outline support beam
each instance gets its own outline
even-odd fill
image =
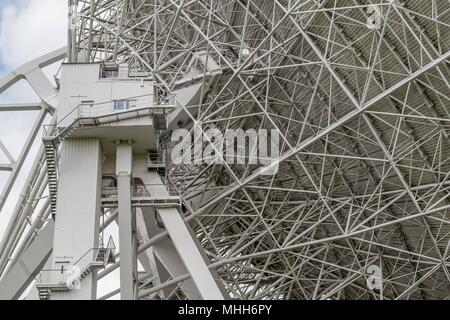
[[[153,247],[153,251],[156,257],[164,268],[170,275],[173,280],[188,273],[186,268],[178,253],[170,239],[166,236],[165,239],[156,243]],[[189,300],[196,300],[203,299],[197,287],[191,278],[184,280],[180,286],[183,292]]]
[[[0,283],[0,300],[11,300],[18,299],[36,277],[45,264],[53,249],[54,224],[53,220],[50,220],[41,231],[31,244],[24,252],[20,259],[13,266]]]
[[[349,113],[319,132],[314,136],[303,141],[293,149],[280,156],[277,160],[259,169],[239,183],[232,185],[225,191],[207,203],[196,212],[196,214],[200,214],[223,199],[231,195],[239,189],[253,181],[267,171],[271,170],[282,162],[289,159],[313,144],[322,139],[332,132],[359,116],[364,112],[367,111],[376,104],[397,90],[435,67],[439,64],[450,58],[450,51],[413,73],[408,77],[398,83],[382,93],[367,102],[361,107]]]
[[[18,104],[0,104],[0,112],[5,111],[38,111],[42,109],[42,105],[37,103],[22,103]]]
[[[131,181],[132,159],[132,148],[131,144],[122,144],[117,146],[116,167],[116,172],[118,184],[118,195],[119,239],[119,248],[121,265],[120,266],[120,274],[121,300],[133,300],[137,299],[137,250],[135,218],[131,208]]]
[[[168,232],[173,243],[196,285],[203,299],[208,300],[223,300],[224,297],[216,282],[221,279],[215,279],[206,264],[197,246],[193,240],[194,235],[189,232],[188,228],[183,221],[177,209],[171,208],[162,208],[157,210]]]
[[[100,140],[93,138],[84,138],[80,139],[68,139],[63,142],[61,149],[61,162],[59,170],[57,205],[55,219],[55,227],[54,248],[52,256],[53,262],[52,269],[57,270],[64,269],[69,270],[74,266],[83,270],[95,261],[97,249],[99,245],[99,218],[101,189],[102,155]],[[96,271],[94,270],[83,278],[79,289],[63,291],[52,291],[50,298],[54,300],[90,300],[96,298],[97,284],[97,278]],[[44,284],[52,284],[61,280],[61,272],[47,272],[49,279],[45,279]]]

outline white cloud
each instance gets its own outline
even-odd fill
[[[67,29],[67,1],[61,0],[22,0],[7,4],[3,9],[0,16],[0,61],[4,69],[10,69],[18,66],[30,60],[66,45]]]
[[[66,44],[67,6],[66,1],[58,0],[20,0],[4,2],[0,5],[0,68],[3,74],[7,74],[19,66],[29,61],[61,47]],[[0,112],[0,136],[2,140],[8,147],[13,155],[17,156],[33,123],[31,115],[26,117],[24,113],[16,113]],[[0,95],[0,103],[34,102],[39,100],[26,82],[21,81]],[[1,213],[0,222],[0,235],[2,235],[7,215],[11,212],[29,166],[28,160],[23,168],[23,172],[19,176],[12,192],[14,196],[10,197]],[[0,186],[5,184],[5,177],[2,176]]]

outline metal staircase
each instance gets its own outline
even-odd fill
[[[47,300],[50,296],[52,292],[57,291],[68,291],[72,290],[76,287],[76,283],[78,283],[84,279],[95,270],[101,269],[105,267],[104,261],[93,261],[85,266],[73,279],[71,282],[65,282],[63,281],[55,283],[47,283],[37,284],[36,287],[38,291],[40,300]]]
[[[45,155],[48,171],[49,189],[49,193],[51,204],[51,211],[53,218],[56,214],[57,192],[57,183],[58,179],[57,172],[57,151],[60,144],[74,132],[77,128],[95,127],[118,121],[127,120],[151,115],[156,119],[160,126],[165,127],[165,122],[160,119],[165,119],[165,113],[175,107],[165,106],[153,106],[131,109],[120,112],[116,112],[99,115],[84,115],[81,104],[75,108],[71,113],[77,111],[78,116],[71,124],[66,127],[51,126],[52,134],[43,137],[43,141],[45,148]]]
[[[53,138],[44,137],[43,139],[45,151],[45,155],[47,167],[48,179],[49,192],[51,211],[52,216],[54,217],[56,213],[57,193],[57,171],[56,167],[57,163],[56,154],[56,149],[53,143]]]

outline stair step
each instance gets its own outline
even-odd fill
[[[56,213],[57,195],[57,185],[56,162],[56,152],[55,147],[53,141],[48,139],[44,139],[45,151],[45,157],[47,165],[48,180],[49,184],[50,200],[52,216]]]
[[[39,295],[39,299],[42,300],[48,300],[48,299],[50,295],[50,293],[48,289],[40,289],[38,290]]]

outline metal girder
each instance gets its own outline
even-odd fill
[[[18,299],[34,280],[45,264],[51,253],[53,248],[54,223],[51,219],[39,233],[39,234],[25,251],[18,261],[13,265],[8,273],[4,276],[0,282],[0,300],[9,300]]]
[[[280,138],[280,154],[271,164],[209,163],[167,164],[167,188],[176,188],[184,210],[158,209],[160,217],[167,210],[165,228],[149,235],[136,251],[141,254],[170,238],[175,241],[170,253],[188,245],[177,238],[184,234],[183,225],[193,232],[189,235],[206,262],[198,269],[188,255],[179,254],[186,265],[161,283],[139,292],[139,298],[148,298],[162,290],[174,289],[171,298],[187,283],[198,283],[207,294],[209,282],[197,282],[200,269],[225,285],[224,296],[257,299],[447,299],[450,280],[447,259],[450,252],[449,189],[449,140],[450,92],[448,67],[450,26],[447,22],[450,8],[447,2],[432,1],[421,3],[384,0],[368,2],[358,0],[338,1],[171,0],[143,1],[128,0],[113,2],[84,1],[73,7],[69,46],[71,61],[87,62],[106,61],[128,63],[132,70],[148,72],[164,92],[182,92],[189,83],[203,89],[193,103],[180,103],[171,129],[184,128],[192,135],[200,128],[202,133],[212,126],[224,134],[227,130],[275,129]],[[8,248],[0,267],[5,270],[7,259],[16,247],[23,228],[14,224],[24,221],[18,210],[7,233],[16,236],[1,245]],[[191,74],[192,64],[199,52],[216,64],[221,76],[211,81],[210,69]],[[42,83],[42,74],[31,69],[25,72],[48,103],[56,101],[51,88]],[[371,287],[367,268],[379,267],[382,278],[378,290]],[[0,166],[1,171],[14,171],[14,159],[0,142],[6,160]],[[3,105],[0,111],[35,110],[33,105]],[[119,266],[118,261],[99,274],[100,279]],[[225,151],[215,148],[217,159],[226,160]],[[187,121],[178,121],[177,114],[182,114]],[[7,85],[13,82],[8,77],[3,83]],[[163,138],[171,132],[161,132]]]

